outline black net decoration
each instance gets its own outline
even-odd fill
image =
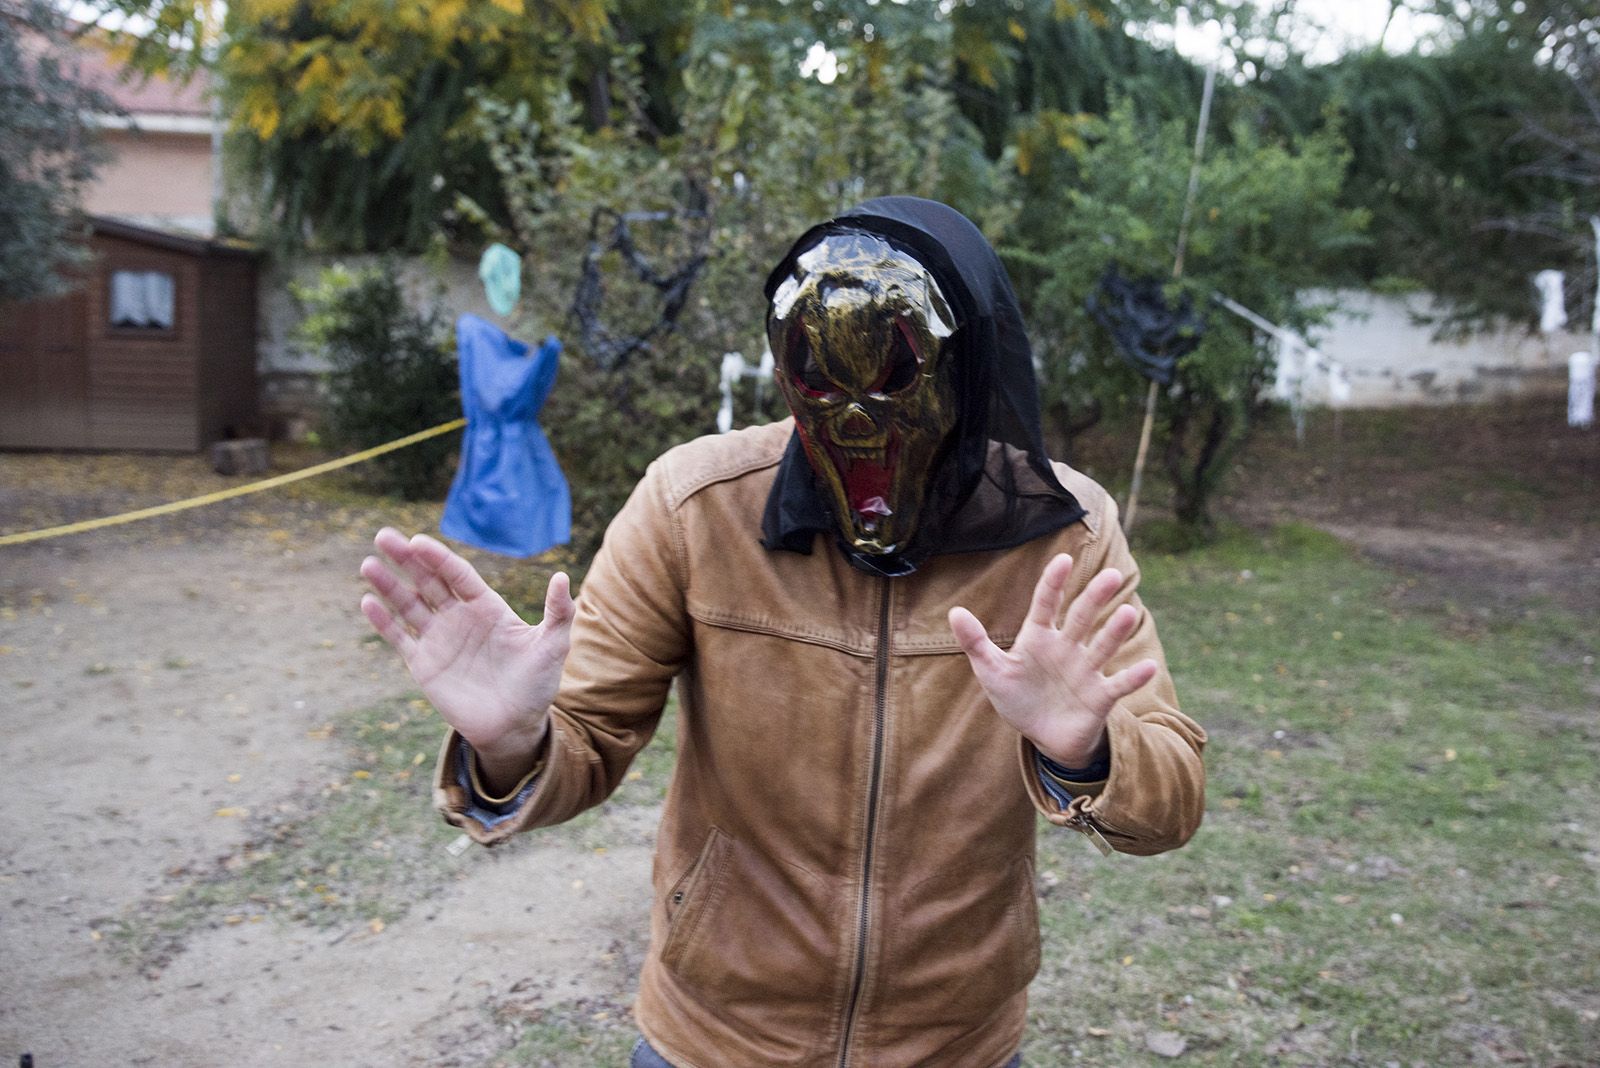
[[[642,212],[620,213],[598,208],[591,217],[588,242],[570,312],[577,324],[581,348],[607,370],[615,370],[656,337],[671,329],[687,302],[692,285],[708,259],[709,221],[704,212]],[[661,303],[654,322],[640,333],[617,335],[607,328],[602,318],[605,291],[600,260],[612,250],[619,254],[638,279],[656,290]],[[660,272],[638,249],[629,225],[637,223],[663,223],[679,219],[705,220],[691,237],[689,257],[672,273]]]
[[[1135,279],[1124,278],[1114,263],[1107,268],[1096,290],[1087,298],[1086,306],[1091,316],[1111,334],[1120,355],[1142,375],[1163,385],[1171,385],[1178,360],[1194,351],[1204,338],[1206,323],[1196,312],[1191,297],[1185,292],[1175,308],[1168,305],[1162,279],[1153,276]]]

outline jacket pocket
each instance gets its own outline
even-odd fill
[[[728,837],[719,829],[713,826],[702,849],[691,866],[670,888],[665,903],[668,931],[661,955],[664,965],[673,969],[692,946],[699,927],[719,889],[721,872],[726,862],[728,851]]]
[[[703,1006],[714,1006],[719,1021],[745,1034],[763,1037],[763,1056],[743,1062],[774,1066],[798,1063],[830,1038],[845,967],[840,948],[842,904],[848,903],[835,881],[782,861],[714,827],[695,861],[665,890],[665,924],[658,959],[679,989]]]

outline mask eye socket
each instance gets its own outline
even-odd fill
[[[892,394],[901,392],[916,383],[921,367],[921,361],[908,327],[903,320],[898,320],[895,325],[888,369],[876,392]]]
[[[789,330],[786,345],[785,362],[795,382],[809,395],[826,396],[836,392],[837,387],[822,371],[811,348],[808,337],[801,323],[797,321]]]

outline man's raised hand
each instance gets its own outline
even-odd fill
[[[465,560],[434,538],[420,534],[409,538],[386,526],[373,541],[383,558],[367,556],[359,571],[373,589],[362,597],[361,610],[378,633],[400,653],[408,669],[434,707],[474,747],[485,775],[495,783],[513,782],[530,767],[546,730],[548,707],[556,695],[568,649],[575,610],[566,574],[554,574],[547,589],[543,623],[529,627]]]
[[[1073,560],[1063,553],[1046,564],[1035,590],[1029,613],[1010,649],[1002,650],[989,639],[983,625],[964,607],[951,608],[948,621],[978,680],[996,711],[1050,759],[1074,769],[1089,766],[1104,750],[1106,720],[1116,702],[1152,680],[1159,666],[1148,658],[1107,677],[1102,670],[1137,627],[1138,609],[1123,603],[1097,628],[1096,621],[1124,583],[1122,573],[1110,568],[1094,576],[1057,625]]]

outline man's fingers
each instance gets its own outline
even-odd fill
[[[950,609],[948,620],[953,633],[976,672],[991,673],[1001,670],[1005,663],[1005,653],[990,640],[984,627],[970,611],[960,606]]]
[[[1099,672],[1114,655],[1136,628],[1139,616],[1138,610],[1132,604],[1123,604],[1118,607],[1100,630],[1094,634],[1088,645],[1088,664],[1094,670]]]
[[[384,527],[375,538],[374,543],[384,558],[398,571],[402,573],[428,607],[436,609],[452,600],[453,596],[438,575],[434,563],[424,558],[418,551],[418,546],[394,528]]]
[[[1062,629],[1064,634],[1073,641],[1083,642],[1088,640],[1093,630],[1094,622],[1122,584],[1122,573],[1114,568],[1107,568],[1093,577],[1068,609],[1067,616]]]
[[[1107,687],[1113,701],[1120,700],[1136,691],[1151,681],[1157,673],[1158,665],[1154,659],[1145,659],[1128,668],[1118,672],[1107,679]]]
[[[571,596],[569,577],[563,572],[558,572],[551,577],[548,584],[545,598],[543,623],[559,628],[569,626],[575,615],[575,604]]]
[[[381,637],[399,652],[403,657],[408,660],[417,642],[398,622],[376,594],[368,593],[362,596],[361,610],[371,624]]]
[[[410,548],[419,562],[432,574],[437,576],[449,592],[464,600],[471,600],[490,592],[489,587],[469,563],[442,543],[426,534],[417,534],[410,539]]]
[[[413,589],[408,586],[376,557],[368,556],[363,561],[360,568],[360,574],[386,603],[400,614],[406,625],[419,632],[426,626],[432,614],[432,608],[424,602]]]
[[[1027,622],[1037,626],[1053,627],[1060,610],[1067,581],[1072,569],[1072,558],[1064,553],[1049,560],[1042,573],[1035,588]]]

